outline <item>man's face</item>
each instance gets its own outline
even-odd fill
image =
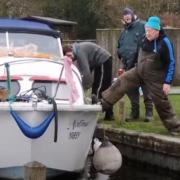
[[[129,24],[132,23],[132,15],[130,14],[125,14],[127,15],[123,15],[123,19],[125,23],[125,24]]]
[[[71,50],[71,52],[66,52],[65,56],[66,56],[70,58],[73,60],[74,60],[74,54]]]
[[[149,41],[151,41],[157,38],[158,38],[159,34],[159,31],[151,28],[149,27],[145,27],[146,37]]]

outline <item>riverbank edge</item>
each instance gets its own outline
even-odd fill
[[[99,124],[96,131],[96,136],[101,139],[102,139],[104,135],[108,137],[111,142],[119,149],[123,156],[128,158],[134,160],[163,168],[179,172],[180,170],[180,137],[175,137],[162,135],[151,133],[146,133],[117,128],[110,128]]]

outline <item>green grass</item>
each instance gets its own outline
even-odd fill
[[[119,102],[114,105],[114,112],[115,120],[113,121],[104,121],[103,118],[104,117],[103,113],[100,114],[99,119],[99,123],[102,123],[111,127],[125,129],[134,130],[140,132],[144,132],[161,134],[165,134],[165,135],[169,134],[165,127],[163,125],[154,107],[154,120],[151,122],[144,122],[145,113],[145,109],[143,101],[143,97],[141,97],[140,106],[140,119],[136,122],[127,122],[123,121],[120,119],[119,110]],[[180,95],[169,95],[169,98],[180,120]],[[127,117],[130,113],[130,104],[129,100],[127,96],[124,97],[125,107],[125,113]]]

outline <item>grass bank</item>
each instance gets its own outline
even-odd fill
[[[154,120],[151,122],[144,122],[145,113],[145,109],[143,101],[143,97],[141,97],[140,106],[140,119],[136,122],[127,122],[120,120],[119,111],[119,104],[117,103],[115,104],[114,109],[115,120],[113,121],[111,121],[103,120],[104,115],[101,113],[99,116],[99,123],[103,123],[106,126],[117,128],[133,130],[140,132],[144,132],[162,134],[166,135],[170,134],[168,132],[163,125],[154,107]],[[180,120],[180,95],[169,95],[169,98]],[[125,112],[126,116],[128,116],[130,112],[130,104],[129,100],[127,96],[124,97],[125,105]]]

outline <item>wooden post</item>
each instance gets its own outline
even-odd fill
[[[124,97],[120,99],[119,102],[119,113],[120,119],[119,117],[120,121],[124,122],[126,117],[125,108],[125,101]]]
[[[34,161],[26,164],[25,165],[25,180],[46,180],[46,167],[42,164],[38,162]]]

